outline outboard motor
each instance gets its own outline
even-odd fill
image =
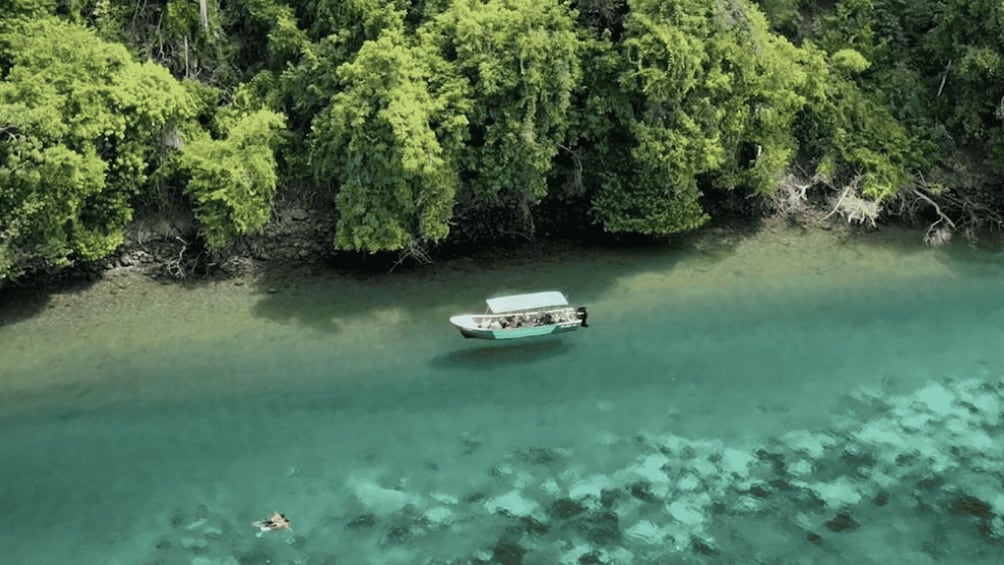
[[[576,309],[576,318],[581,320],[581,327],[585,328],[589,326],[587,322],[588,316],[587,308],[585,306],[581,306]]]

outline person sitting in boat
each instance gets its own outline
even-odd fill
[[[259,529],[259,537],[262,533],[274,531],[281,529],[291,529],[291,524],[289,519],[283,513],[275,512],[267,519],[253,522],[251,526]]]

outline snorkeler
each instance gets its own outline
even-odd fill
[[[260,537],[263,533],[283,529],[291,529],[291,525],[290,521],[283,513],[276,512],[266,520],[254,521],[251,526],[259,529],[257,536]]]

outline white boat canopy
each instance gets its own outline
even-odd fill
[[[492,298],[486,301],[491,312],[498,314],[499,313],[567,306],[568,302],[564,294],[558,291],[547,291],[541,292]]]

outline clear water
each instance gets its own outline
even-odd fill
[[[599,250],[491,266],[459,262],[388,276],[271,277],[246,286],[222,283],[185,287],[118,278],[78,293],[0,294],[0,506],[8,517],[0,535],[3,563],[213,564],[262,563],[416,564],[429,563],[999,563],[1004,561],[1004,444],[999,438],[1004,422],[1004,268],[997,257],[965,249],[929,250],[893,234],[846,240],[825,233],[770,232],[744,239],[712,236],[672,248],[627,251]],[[462,339],[445,321],[450,314],[478,309],[487,294],[557,288],[590,307],[590,329],[556,339],[500,345]],[[277,510],[290,516],[294,529],[257,536],[249,524]]]

